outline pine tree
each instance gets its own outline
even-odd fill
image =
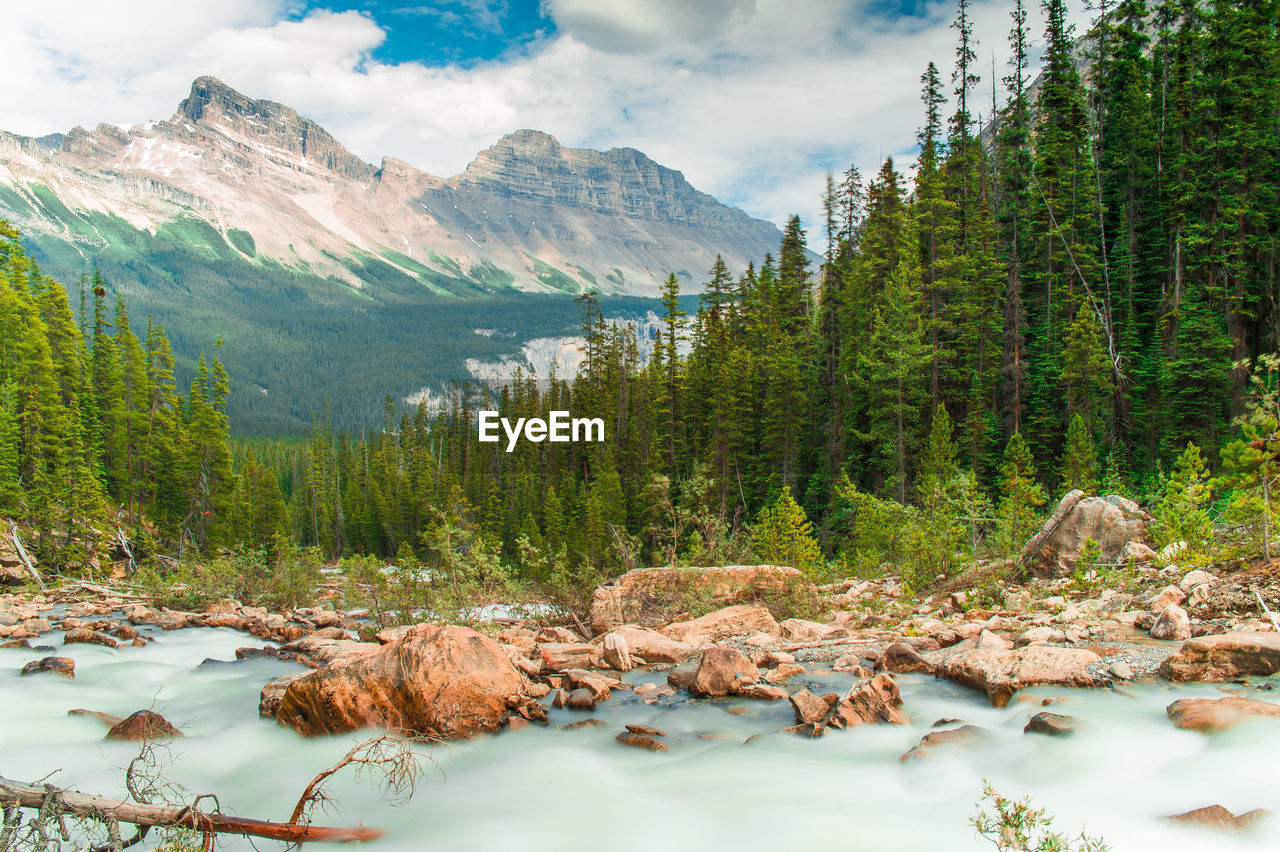
[[[998,510],[1001,532],[1001,546],[1006,554],[1017,554],[1033,530],[1039,506],[1043,505],[1046,499],[1043,489],[1036,480],[1036,469],[1030,449],[1019,433],[1014,433],[1006,445],[1003,463],[1000,468],[1000,485],[1001,495]]]
[[[822,556],[820,546],[813,536],[812,527],[803,510],[795,501],[788,487],[784,487],[774,503],[762,511],[753,530],[752,549],[758,557],[767,563],[792,567],[806,574],[812,574],[822,567]]]
[[[1061,486],[1064,492],[1079,489],[1087,494],[1095,494],[1098,489],[1098,466],[1097,447],[1084,417],[1078,412],[1073,415],[1066,435],[1065,448],[1060,468]]]

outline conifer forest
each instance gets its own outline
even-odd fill
[[[1274,0],[1123,0],[1103,3],[1087,33],[1068,27],[1063,0],[1045,0],[1046,31],[1029,33],[1023,0],[1014,2],[1008,37],[1013,59],[1000,73],[1001,103],[979,103],[985,68],[973,45],[967,2],[958,3],[955,53],[921,69],[917,167],[887,160],[865,175],[856,168],[828,176],[817,246],[793,217],[776,252],[745,269],[709,268],[695,312],[672,274],[663,292],[662,331],[644,360],[630,326],[607,322],[594,293],[579,297],[585,364],[576,376],[519,374],[505,387],[458,383],[444,403],[410,409],[388,398],[379,429],[348,435],[318,410],[309,434],[291,439],[232,436],[226,415],[227,381],[214,340],[190,381],[178,381],[164,330],[112,296],[114,281],[53,282],[22,249],[22,235],[6,225],[0,240],[0,511],[32,531],[32,549],[43,564],[92,572],[99,555],[127,540],[132,557],[166,556],[161,572],[192,560],[255,552],[263,570],[305,552],[326,560],[355,556],[452,566],[457,557],[537,584],[572,575],[597,579],[641,564],[722,564],[758,559],[846,578],[891,562],[922,587],[964,561],[1016,553],[1060,496],[1071,490],[1132,496],[1152,507],[1171,539],[1186,536],[1178,524],[1271,518],[1280,319],[1280,8]],[[513,421],[561,410],[606,422],[600,443],[478,442],[477,412],[489,408]],[[1041,36],[1045,54],[1039,77],[1029,71],[1031,43]]]

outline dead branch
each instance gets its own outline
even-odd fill
[[[355,765],[357,777],[362,771],[378,776],[384,791],[390,794],[394,803],[402,803],[412,797],[422,770],[418,755],[413,752],[411,739],[385,733],[354,745],[340,761],[315,776],[303,791],[289,819],[289,824],[298,824],[306,819],[308,811],[318,805],[322,807],[330,801],[322,788],[329,778],[348,766]]]
[[[184,806],[154,805],[123,801],[56,787],[50,784],[32,785],[0,777],[0,804],[6,813],[6,831],[9,827],[8,815],[14,807],[38,810],[44,814],[58,815],[62,837],[69,840],[71,835],[62,823],[61,817],[70,816],[109,826],[112,822],[144,827],[180,827],[206,834],[234,834],[293,842],[344,842],[373,840],[384,834],[379,830],[362,827],[352,828],[324,827],[275,822],[201,811],[193,805]]]

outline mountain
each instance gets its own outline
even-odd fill
[[[56,239],[71,244],[87,264],[113,244],[138,236],[114,233],[124,227],[154,235],[188,219],[214,241],[206,249],[337,281],[358,289],[378,284],[379,272],[367,269],[370,261],[388,265],[437,293],[478,294],[506,290],[580,293],[585,290],[653,295],[668,273],[677,272],[689,286],[700,282],[718,252],[736,269],[778,245],[779,230],[694,189],[680,172],[665,168],[634,149],[591,150],[566,148],[548,134],[530,130],[512,132],[481,153],[461,174],[445,180],[388,157],[377,168],[352,154],[320,126],[282,104],[248,98],[212,77],[201,77],[169,120],[124,127],[106,125],[33,139],[0,132],[0,211],[52,255]],[[119,220],[103,231],[94,214]]]
[[[184,371],[222,338],[221,356],[234,382],[230,413],[239,430],[260,433],[295,432],[326,407],[340,425],[357,425],[389,395],[400,399],[469,375],[465,364],[518,357],[525,340],[566,334],[579,324],[571,296],[597,289],[612,311],[643,317],[665,276],[675,272],[687,293],[698,291],[718,252],[736,270],[778,248],[779,229],[694,189],[682,175],[627,147],[601,151],[567,148],[547,133],[519,129],[480,153],[460,175],[442,179],[388,157],[377,167],[358,158],[315,122],[276,102],[251,99],[211,77],[200,77],[170,119],[125,127],[106,124],[33,139],[0,131],[0,216],[23,230],[25,245],[46,273],[71,285],[95,267],[127,299],[135,325],[149,315],[165,327]]]

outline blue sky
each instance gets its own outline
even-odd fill
[[[633,147],[685,175],[696,187],[757,216],[780,222],[798,212],[807,226],[817,222],[825,173],[857,165],[867,176],[889,155],[909,168],[920,121],[919,76],[930,59],[948,74],[954,50],[954,0],[407,0],[326,2],[304,0],[43,0],[10,7],[0,34],[0,56],[6,56],[6,85],[0,88],[0,129],[34,136],[104,122],[129,124],[170,117],[195,77],[210,73],[248,95],[288,104],[321,124],[353,152],[374,164],[390,155],[441,177],[457,174],[483,149],[511,130],[530,127],[554,134],[564,145],[596,148]],[[972,0],[971,15],[979,42],[979,103],[990,104],[991,62],[1004,75],[1010,4],[1007,0]],[[1039,3],[1028,7],[1032,36],[1040,34]],[[1073,18],[1084,22],[1083,0],[1074,0]]]

